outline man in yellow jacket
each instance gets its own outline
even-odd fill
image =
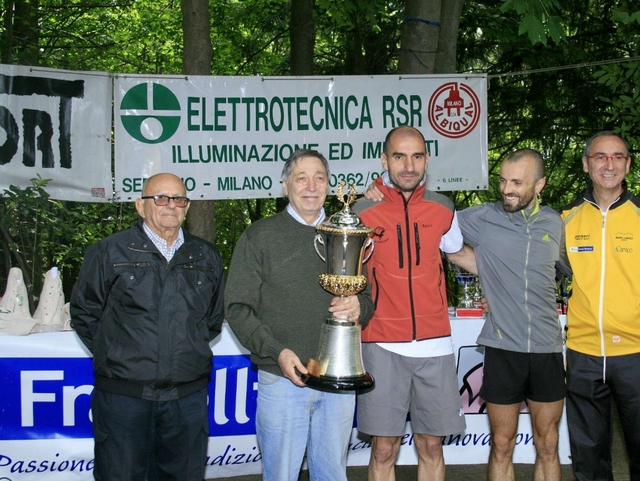
[[[640,480],[640,271],[640,199],[628,192],[625,178],[632,166],[628,143],[613,131],[602,131],[588,139],[582,160],[584,171],[588,173],[592,183],[582,196],[563,209],[561,214],[565,224],[567,252],[573,273],[572,290],[568,311],[567,352],[567,415],[574,472],[578,480],[613,480],[611,460],[611,429],[612,400],[616,401],[625,438],[630,466],[630,480]]]

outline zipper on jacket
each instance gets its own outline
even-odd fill
[[[621,195],[615,200],[603,211],[599,204],[593,200],[583,197],[584,201],[592,205],[600,211],[602,216],[601,231],[601,270],[599,292],[598,330],[599,328],[601,354],[603,358],[603,364],[602,381],[606,382],[606,360],[607,362],[606,349],[604,335],[603,317],[604,305],[604,284],[606,264],[606,221],[608,212],[612,206],[616,204],[621,198]]]
[[[601,211],[602,215],[601,247],[601,275],[600,280],[599,301],[598,324],[600,336],[601,350],[601,354],[603,358],[603,368],[602,379],[604,383],[606,380],[606,353],[604,336],[603,315],[605,271],[606,267],[606,220],[609,207],[606,212]]]
[[[151,250],[141,249],[131,247],[127,247],[130,251],[143,253],[148,254],[158,255],[162,257],[165,261],[165,270],[168,270],[170,262],[157,250],[155,251]]]
[[[402,234],[401,225],[399,222],[397,225],[397,240],[398,244],[399,268],[401,269],[404,267],[403,248]]]
[[[149,267],[151,263],[147,262],[122,262],[120,263],[115,263],[111,266],[114,267],[122,267],[126,266],[141,267]]]
[[[374,283],[373,281],[376,290],[375,293],[375,298],[373,299],[374,305],[374,312],[377,308],[377,304],[379,296],[379,288],[377,279],[376,274],[376,270],[375,266],[372,270],[372,276]]]
[[[601,207],[596,202],[583,197],[584,201],[592,205],[600,211],[602,216],[601,231],[601,270],[599,292],[598,328],[600,336],[600,342],[601,354],[603,358],[603,364],[602,381],[606,382],[606,353],[604,337],[603,319],[604,285],[606,262],[605,247],[606,249],[606,221],[608,210],[621,198],[619,197],[607,207],[606,211],[602,211]]]
[[[414,223],[414,236],[415,240],[416,258],[416,266],[420,266],[420,241],[418,225],[417,223]]]
[[[441,304],[444,305],[445,303],[444,297],[443,297],[441,288],[444,277],[444,269],[441,261],[439,265],[440,277],[439,275],[438,289],[441,299]]]
[[[404,203],[405,223],[407,234],[407,254],[408,276],[408,281],[410,304],[412,320],[413,336],[412,338],[414,341],[417,337],[417,330],[413,292],[412,277],[412,268],[411,243],[409,234],[410,230],[409,210],[408,201],[403,194],[402,198]],[[401,232],[400,226],[398,223],[398,231]]]
[[[531,234],[529,224],[525,216],[526,229],[527,237],[527,244],[525,258],[525,263],[523,275],[524,283],[524,306],[527,316],[527,352],[530,353],[531,351],[531,334],[532,324],[531,313],[529,309],[528,294],[528,268],[530,255],[531,243]]]
[[[180,265],[181,268],[191,270],[196,270],[213,272],[214,270],[213,268],[206,266],[198,266],[190,264],[186,264],[188,265]]]
[[[159,251],[148,250],[144,249],[140,249],[131,247],[127,247],[128,250],[135,252],[143,253],[148,254],[153,254],[157,253],[157,254],[161,255]]]

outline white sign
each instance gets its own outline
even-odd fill
[[[355,183],[360,192],[382,172],[380,157],[388,130],[401,125],[411,125],[423,132],[430,155],[427,188],[438,191],[488,189],[486,75],[408,76],[286,77],[216,77],[118,76],[115,81],[114,121],[115,127],[115,165],[116,193],[122,201],[138,198],[145,178],[160,172],[171,172],[183,178],[191,199],[260,198],[282,196],[280,177],[283,163],[298,147],[319,150],[328,159],[331,171],[329,183],[332,190],[343,180]]]
[[[0,407],[0,479],[57,481],[90,480],[93,474],[93,442],[89,399],[93,388],[92,364],[88,352],[72,331],[15,336],[0,333],[0,370],[3,374],[3,388]],[[261,457],[255,436],[255,411],[257,392],[257,375],[246,354],[225,322],[221,335],[211,344],[214,354],[214,370],[209,388],[210,437],[206,462],[206,478],[216,478],[255,474],[261,472]],[[463,433],[442,437],[446,464],[485,464],[489,454],[490,431],[483,400],[478,397],[482,375],[482,356],[474,342],[485,320],[452,318],[452,335],[457,361],[461,395],[468,428]],[[534,463],[535,455],[530,415],[520,413],[514,458],[515,463]],[[368,465],[370,453],[370,441],[360,436],[354,427],[348,453],[348,465]],[[410,427],[408,422],[397,464],[417,464],[417,459]],[[564,414],[560,426],[559,458],[562,465],[570,462],[567,428]]]
[[[113,195],[111,160],[112,81],[106,73],[87,73],[9,65],[0,65],[0,196],[11,184],[23,188],[30,186],[32,178],[52,179],[45,189],[54,199],[82,201],[110,201]]]

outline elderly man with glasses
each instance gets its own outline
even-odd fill
[[[181,226],[190,205],[184,185],[176,175],[163,173],[150,177],[145,184],[142,197],[136,200],[136,208],[141,218],[137,225],[108,237],[88,248],[71,300],[72,324],[81,340],[93,354],[95,385],[91,400],[95,443],[94,477],[98,480],[142,480],[177,479],[188,481],[201,481],[204,477],[208,432],[207,389],[211,368],[212,353],[208,343],[219,334],[223,318],[223,268],[220,254],[213,245],[183,230]]]
[[[612,401],[616,402],[627,447],[631,480],[640,480],[640,279],[637,272],[640,261],[640,199],[628,191],[625,178],[630,171],[631,161],[628,143],[613,131],[603,131],[592,136],[587,142],[582,161],[583,170],[589,175],[591,182],[583,195],[561,211],[565,226],[566,249],[573,274],[571,295],[568,306],[567,334],[567,416],[574,473],[577,480],[612,480],[611,444],[612,430]]]

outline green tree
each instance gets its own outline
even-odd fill
[[[640,144],[640,133],[638,129],[640,122],[640,92],[637,87],[640,83],[640,11],[637,6],[631,10],[631,2],[622,2],[623,6],[612,6],[611,11],[611,19],[617,28],[615,38],[620,56],[629,61],[604,65],[594,73],[599,85],[603,87],[608,94],[603,94],[601,100],[610,106],[612,113],[612,121],[614,125],[618,126],[620,133],[629,141],[636,145]],[[636,174],[635,179],[639,180]]]
[[[532,147],[542,152],[547,161],[547,186],[542,193],[542,202],[557,207],[565,204],[583,190],[588,177],[582,172],[581,159],[584,143],[595,131],[621,127],[610,99],[615,98],[614,92],[600,81],[603,75],[597,73],[607,61],[615,69],[629,64],[630,51],[637,48],[638,27],[634,26],[635,36],[619,37],[615,10],[618,2],[606,0],[583,2],[568,0],[562,3],[562,9],[573,14],[563,16],[564,39],[557,42],[537,42],[534,46],[528,35],[521,33],[522,17],[517,11],[501,9],[501,0],[469,3],[461,18],[458,71],[486,71],[489,76],[489,125],[490,171],[494,180],[490,192],[460,193],[456,195],[460,207],[475,202],[496,198],[498,161],[518,147]],[[638,128],[636,123],[625,135],[632,141]],[[619,112],[630,112],[633,105],[628,105]]]
[[[119,230],[130,225],[137,217],[132,203],[95,203],[65,202],[52,199],[46,191],[46,185],[50,181],[39,177],[32,179],[32,185],[23,189],[13,186],[4,192],[0,200],[0,243],[3,253],[0,263],[4,268],[0,280],[0,293],[4,292],[6,277],[9,269],[14,266],[21,267],[29,296],[29,305],[33,314],[41,290],[45,272],[55,265],[61,270],[64,292],[68,297],[82,261],[86,247]]]

